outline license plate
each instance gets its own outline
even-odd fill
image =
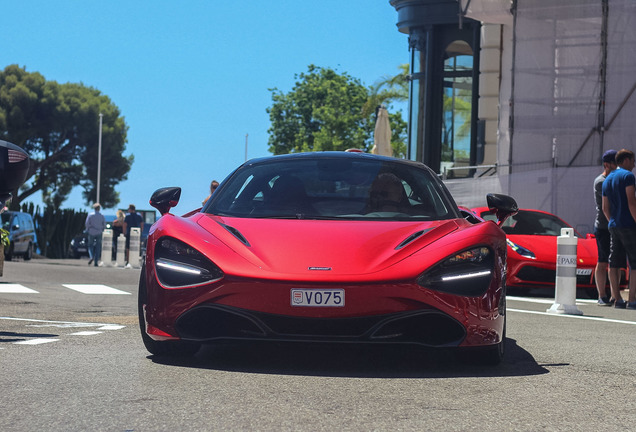
[[[314,307],[344,307],[345,303],[345,293],[343,289],[291,289],[291,306]]]
[[[577,267],[576,274],[579,276],[590,276],[592,273],[593,269],[578,269]]]

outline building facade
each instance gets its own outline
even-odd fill
[[[411,54],[411,82],[409,108],[409,158],[422,161],[441,174],[459,204],[471,207],[484,204],[487,192],[505,193],[514,196],[521,207],[545,210],[559,215],[583,233],[592,232],[595,213],[592,183],[601,170],[601,156],[605,150],[626,148],[636,151],[633,138],[636,128],[636,1],[630,0],[390,0],[398,15],[397,30],[408,35]]]

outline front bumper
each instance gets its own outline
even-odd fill
[[[243,339],[309,342],[351,342],[405,343],[421,345],[429,347],[448,347],[457,346],[466,338],[466,331],[462,324],[445,314],[432,308],[420,310],[360,317],[324,318],[290,316],[258,312],[227,306],[206,304],[194,308],[181,315],[176,323],[176,329],[182,340],[201,342],[221,340]]]

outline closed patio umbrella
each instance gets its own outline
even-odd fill
[[[373,154],[392,156],[391,139],[392,134],[389,121],[388,110],[383,106],[378,108],[376,123],[374,131],[374,146],[372,150]]]

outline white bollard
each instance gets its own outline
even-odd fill
[[[112,266],[112,245],[113,231],[110,229],[105,229],[102,234],[101,262],[107,266]]]
[[[131,228],[130,233],[129,256],[128,264],[130,264],[134,268],[140,268],[140,242],[141,232],[140,228],[136,227],[135,228]]]
[[[583,313],[576,305],[576,279],[577,257],[577,247],[578,239],[574,235],[574,230],[571,228],[561,228],[561,236],[557,237],[557,255],[555,289],[555,301],[551,307],[547,310],[548,313],[561,314],[583,315]]]
[[[125,243],[126,239],[124,234],[120,234],[118,237],[117,241],[117,245],[116,258],[115,266],[122,267],[126,266],[125,265]]]

